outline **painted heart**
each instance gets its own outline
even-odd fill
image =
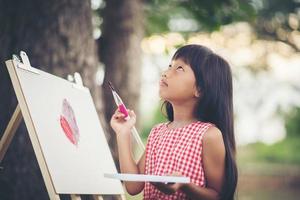
[[[64,98],[62,105],[62,112],[60,116],[60,124],[66,136],[72,144],[78,146],[79,139],[80,133],[79,135],[79,130],[77,125],[76,120],[73,109],[72,108],[69,102],[65,99]]]

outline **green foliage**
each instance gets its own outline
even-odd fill
[[[296,139],[294,139],[288,138],[284,140],[279,142],[272,145],[268,145],[261,143],[251,144],[251,148],[255,149],[255,158],[259,161],[263,161],[277,163],[295,163],[300,164],[300,156],[297,152],[300,148],[300,138]]]
[[[253,17],[255,13],[253,8],[250,3],[246,1],[232,0],[204,0],[200,1],[194,0],[188,1],[183,1],[182,6],[189,10],[195,18],[203,25],[204,29],[211,31],[217,29],[222,25],[231,23],[235,21],[247,20],[247,21]]]
[[[194,21],[198,25],[193,31],[212,31],[218,29],[222,25],[228,24],[237,21],[253,21],[255,17],[255,10],[250,1],[240,0],[184,0],[186,1],[171,0],[167,1],[163,0],[149,0],[145,7],[146,13],[146,34],[150,35],[154,33],[161,33],[171,31],[169,23],[172,19],[189,19]],[[188,24],[182,24],[182,26],[186,26]]]
[[[255,2],[254,5],[256,8],[258,12],[258,16],[269,20],[273,18],[274,17],[282,15],[287,15],[291,13],[296,13],[300,6],[300,2],[299,1],[291,0],[264,0],[260,1],[253,1]]]
[[[287,133],[287,137],[293,139],[298,140],[300,143],[300,107],[298,107],[294,109],[287,115],[286,116],[286,123],[285,125]]]

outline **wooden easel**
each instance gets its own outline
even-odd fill
[[[0,141],[0,164],[3,159],[8,148],[23,117],[26,124],[31,142],[41,171],[46,187],[48,193],[51,200],[60,200],[59,194],[56,193],[46,162],[42,152],[41,148],[34,125],[27,106],[24,101],[20,101],[15,110]],[[11,76],[12,81],[18,81],[18,78],[15,72],[13,72],[15,64],[19,61],[14,59],[6,61],[6,64]],[[25,52],[21,52],[21,55],[24,66],[25,65],[34,72],[34,68],[30,66],[30,64]],[[23,95],[20,86],[14,88],[16,93],[17,97],[21,97]],[[70,194],[72,200],[81,200],[80,194]],[[93,195],[93,199],[98,200],[103,200],[103,196],[99,195]],[[121,200],[126,200],[125,195],[120,195]],[[21,107],[27,109],[21,109]]]

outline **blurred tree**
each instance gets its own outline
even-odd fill
[[[265,39],[281,41],[289,45],[295,49],[298,53],[300,50],[300,45],[299,41],[300,35],[300,23],[299,25],[300,17],[300,1],[292,0],[284,0],[286,1],[278,0],[264,0],[262,1],[253,1],[253,4],[257,12],[257,16],[256,21],[252,24],[260,37]]]
[[[16,99],[4,61],[10,59],[13,53],[19,53],[20,49],[26,51],[34,67],[39,67],[48,72],[64,77],[68,74],[72,74],[76,71],[80,72],[84,80],[84,84],[88,86],[91,90],[99,112],[101,108],[99,97],[99,89],[96,85],[94,80],[97,63],[97,57],[95,41],[92,36],[91,9],[90,1],[55,0],[49,1],[40,1],[30,0],[26,1],[18,0],[0,0],[0,42],[1,46],[0,57],[1,64],[0,71],[0,134],[2,135],[17,104]],[[0,200],[23,199],[49,199],[42,178],[24,123],[22,123],[15,136],[1,165],[3,168],[0,172]]]
[[[106,120],[109,122],[112,115],[116,109],[113,98],[110,91],[107,86],[107,82],[111,81],[129,109],[134,109],[137,114],[139,113],[140,83],[141,85],[141,49],[140,44],[143,37],[143,2],[139,0],[122,1],[118,0],[105,0],[104,5],[99,11],[103,18],[102,31],[102,35],[98,40],[100,61],[105,65],[105,72],[103,88],[103,92],[104,102],[106,102],[105,111]],[[117,157],[115,134],[111,134],[110,145],[111,149],[113,149],[114,157]]]

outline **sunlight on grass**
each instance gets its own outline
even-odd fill
[[[129,195],[126,191],[126,200],[142,200],[143,198],[143,193],[141,192],[140,194],[133,196]]]

